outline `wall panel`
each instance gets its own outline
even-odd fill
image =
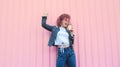
[[[56,47],[48,47],[48,41],[51,33],[41,27],[41,17],[43,13],[43,12],[48,11],[49,15],[48,16],[47,24],[54,25],[56,25],[56,21],[57,17],[63,13],[67,13],[71,15],[71,22],[73,25],[75,36],[75,40],[74,47],[76,55],[77,63],[77,67],[120,67],[120,29],[120,1],[118,0],[10,0],[0,0],[0,67],[55,67],[56,65],[57,49]]]

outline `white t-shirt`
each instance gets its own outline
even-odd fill
[[[57,34],[56,40],[55,41],[55,45],[69,45],[69,35],[64,27],[60,27],[60,30]]]

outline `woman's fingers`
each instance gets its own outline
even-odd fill
[[[46,10],[43,14],[43,16],[48,16],[48,12]]]
[[[72,25],[69,24],[67,28],[68,30],[72,30]]]

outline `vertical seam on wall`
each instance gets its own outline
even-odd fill
[[[105,54],[104,52],[105,60],[105,67],[107,67],[107,64],[106,61],[107,63],[106,59],[107,61],[106,52],[105,39],[105,35],[104,31],[105,33],[104,29],[103,16],[103,12],[102,7],[100,7],[101,11],[101,19],[102,23],[101,21],[102,25],[103,35],[103,40],[104,48]],[[99,65],[100,65],[100,64],[99,63]]]
[[[117,24],[116,19],[116,14],[115,9],[116,11],[115,7],[115,3],[114,0],[112,0],[113,2],[112,1],[113,5],[113,8],[115,20],[115,24],[114,25],[116,33],[116,40],[117,44],[116,45],[117,49],[117,53],[118,61],[119,63],[119,58],[120,60],[119,55],[120,57],[119,53],[119,49],[118,36],[117,31],[118,33],[118,31],[116,27],[117,27],[116,24],[117,26],[116,22]],[[120,64],[118,63],[118,67],[120,67]]]
[[[78,67],[80,67],[80,58],[79,47],[80,47],[79,44],[80,46],[79,39],[79,34],[78,29],[79,31],[78,27],[79,29],[78,24],[79,26],[78,19],[78,2],[76,2],[77,8],[76,6],[77,9],[76,14],[77,12],[76,16],[77,15],[76,19],[77,29],[77,33],[78,39],[77,37],[78,42],[77,40],[78,50],[77,48],[78,52]],[[77,1],[78,1],[79,0],[77,0]]]
[[[112,43],[111,34],[110,30],[111,30],[110,24],[111,24],[109,19],[110,19],[109,9],[108,4],[109,1],[107,1],[106,4],[106,9],[109,11],[107,12],[108,18],[108,23],[109,21],[108,26],[109,33],[110,43],[110,47],[111,51],[110,49],[111,53],[111,57],[112,67],[113,67],[113,57],[112,52],[113,54],[112,49]]]
[[[83,34],[84,42],[84,54],[85,58],[83,59],[85,59],[84,63],[85,63],[85,67],[87,67],[87,63],[86,62],[87,62],[86,51],[86,43],[85,36],[86,38],[85,33],[85,23],[84,25],[85,20],[85,16],[83,16],[83,30],[84,28],[83,32],[84,36]],[[83,10],[84,10],[85,4],[84,0],[83,3]],[[84,15],[84,11],[83,12]]]
[[[90,39],[90,45],[91,49],[90,47],[91,51],[90,50],[91,54],[90,52],[91,56],[91,60],[92,66],[90,67],[93,67],[93,55],[92,42],[92,37],[91,39],[92,35],[91,32],[92,34],[91,29],[91,17],[89,12],[90,12],[92,11],[88,11],[88,14],[89,18],[89,23],[88,21],[89,25]],[[91,4],[90,3],[92,2],[88,2],[88,10],[90,9]],[[88,1],[89,1],[90,0],[88,0]]]
[[[98,41],[98,33],[97,26],[96,28],[96,35],[97,43],[97,47],[98,53],[97,51],[98,61],[98,66],[100,67],[100,55],[99,54],[100,50],[99,52]],[[97,18],[96,11],[96,0],[95,1],[95,16],[96,26],[98,25],[97,23],[97,19],[96,21]]]

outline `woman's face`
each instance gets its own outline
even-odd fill
[[[62,22],[61,26],[65,28],[67,28],[67,27],[69,23],[69,19],[68,18],[64,18],[62,21]]]

